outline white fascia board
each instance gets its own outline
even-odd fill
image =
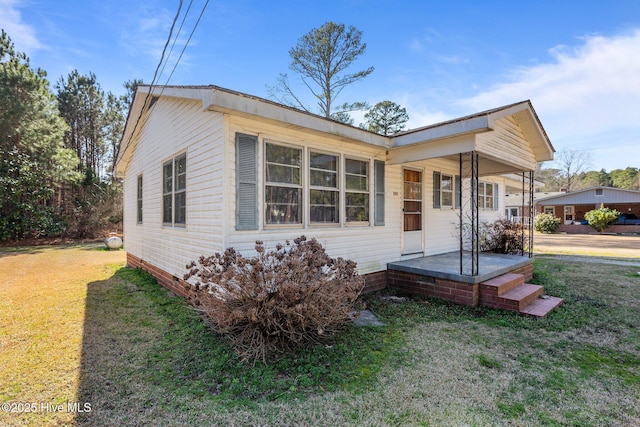
[[[402,164],[414,161],[418,161],[449,156],[471,151],[475,150],[475,137],[472,133],[455,137],[437,140],[426,143],[419,143],[392,148],[388,151],[387,160],[388,164]]]
[[[242,116],[278,122],[289,127],[306,129],[355,142],[363,143],[383,148],[389,148],[390,138],[307,113],[267,102],[255,98],[216,89],[208,89],[202,99],[203,103],[203,109],[225,113],[236,114]]]
[[[479,133],[492,130],[489,125],[488,117],[483,115],[459,121],[449,122],[443,124],[420,129],[397,136],[392,138],[392,147],[396,148],[408,146],[414,144],[419,144],[452,137],[470,133]]]

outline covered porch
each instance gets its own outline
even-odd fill
[[[495,211],[496,201],[504,194],[498,194],[498,189],[518,188],[523,196],[522,205],[532,208],[534,172],[539,161],[552,160],[554,150],[530,102],[524,101],[455,120],[415,130],[393,137],[393,147],[388,151],[387,163],[409,169],[418,162],[438,159],[440,163],[455,165],[456,174],[438,186],[439,173],[434,171],[433,208],[431,214],[440,218],[445,214],[449,219],[450,233],[457,235],[456,251],[446,250],[441,253],[402,252],[405,258],[387,265],[387,285],[411,293],[419,293],[446,299],[473,307],[482,305],[530,314],[532,304],[536,307],[544,291],[542,287],[525,283],[533,276],[532,256],[533,238],[532,214],[520,216],[529,222],[521,224],[519,240],[521,244],[517,254],[501,254],[484,252],[480,216],[491,210]],[[416,218],[422,211],[415,211],[421,206],[419,197],[405,198],[403,210],[405,218],[403,240],[404,249],[410,233],[422,238],[422,248],[430,247],[429,232],[420,232]],[[412,191],[416,184],[405,177],[405,193]],[[429,217],[421,219],[425,229],[430,228]],[[502,187],[486,184],[497,180],[504,183]],[[546,312],[534,310],[535,315],[546,316]],[[449,199],[439,198],[447,190]],[[445,224],[441,221],[431,232]]]

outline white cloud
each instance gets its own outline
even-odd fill
[[[462,100],[460,104],[479,110],[490,108],[526,99],[531,99],[545,126],[555,138],[576,138],[626,129],[640,130],[640,57],[638,48],[640,44],[640,28],[627,34],[610,37],[590,35],[583,38],[583,43],[577,47],[557,46],[549,50],[551,61],[530,67],[521,67],[507,77],[507,82],[499,84],[473,97]]]
[[[0,27],[6,31],[19,52],[24,52],[28,54],[34,50],[43,47],[36,35],[35,29],[22,21],[21,13],[19,9],[21,2],[17,0],[0,0]]]

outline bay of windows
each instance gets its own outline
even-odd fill
[[[303,221],[303,212],[307,212],[309,224],[369,223],[370,219],[370,169],[371,163],[367,160],[344,158],[337,154],[318,151],[311,149],[306,154],[301,147],[282,145],[266,141],[264,154],[265,164],[264,201],[265,225],[301,225]],[[383,164],[378,174],[383,178]],[[379,219],[383,222],[383,210]],[[381,209],[385,208],[381,201]]]

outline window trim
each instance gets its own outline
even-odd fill
[[[309,161],[305,157],[305,147],[298,145],[267,139],[263,139],[263,182],[262,186],[263,192],[263,228],[297,228],[304,227],[305,223],[305,188],[309,188],[305,183],[305,166]],[[299,168],[300,174],[300,184],[276,183],[272,183],[267,180],[267,174],[268,164],[275,163],[267,161],[267,145],[271,145],[295,149],[300,151],[300,164]],[[267,187],[295,188],[300,190],[300,199],[298,202],[299,222],[283,223],[268,223],[269,216],[267,213]],[[283,165],[288,167],[291,165]]]
[[[555,217],[555,206],[543,206],[543,210],[542,213],[554,215]],[[547,212],[549,210],[552,212]]]
[[[341,161],[342,157],[340,154],[320,149],[320,150],[309,147],[307,151],[307,159],[306,170],[308,173],[308,184],[306,191],[308,195],[307,218],[307,223],[309,226],[326,227],[335,227],[340,226],[343,217],[342,210],[341,195],[343,191],[341,176]],[[315,221],[312,219],[311,190],[322,191],[331,191],[337,193],[336,206],[336,221],[330,222]],[[313,185],[311,177],[312,170],[328,172],[335,172],[336,186],[334,187],[329,187]],[[335,158],[336,166],[335,171],[326,169],[312,168],[311,163],[312,154],[318,154],[331,156]]]
[[[371,168],[372,162],[370,158],[363,158],[355,156],[345,155],[343,157],[343,171],[342,175],[344,180],[344,188],[343,192],[344,196],[344,218],[343,222],[345,226],[363,226],[371,224],[371,205],[372,201]],[[346,164],[348,160],[351,160],[366,163],[367,165],[366,169],[367,173],[366,177],[367,179],[367,190],[349,190],[347,187],[347,175],[356,176],[364,176],[362,175],[347,173],[347,168]],[[347,193],[362,194],[367,194],[368,203],[365,205],[367,214],[367,219],[363,221],[349,221],[347,213]]]
[[[186,228],[187,222],[187,211],[186,207],[187,203],[187,163],[187,152],[182,152],[170,158],[162,163],[162,227]],[[176,222],[176,206],[177,208],[176,197],[177,194],[184,194],[184,222]],[[185,163],[184,180],[184,188],[177,190],[178,175],[176,165],[176,163],[184,158]],[[171,222],[165,221],[165,198],[170,195],[171,197]],[[170,190],[166,192],[166,182],[167,176],[165,170],[167,166],[171,166],[171,181]]]
[[[440,172],[440,185],[439,189],[440,197],[440,209],[454,209],[455,203],[455,185],[454,175]],[[445,177],[450,179],[451,183],[451,189],[447,190],[443,189],[443,182]],[[451,195],[451,204],[444,204],[444,193],[447,193]]]
[[[138,224],[143,224],[143,213],[144,215],[143,206],[143,174],[139,174],[137,177],[137,189],[136,222]]]
[[[478,187],[478,194],[479,206],[480,210],[491,211],[496,211],[499,209],[498,192],[498,184],[493,182],[483,181],[478,180],[479,188],[481,183],[484,189],[482,195],[480,192]],[[486,191],[487,187],[491,188],[492,195],[488,196]],[[489,207],[487,207],[487,197],[491,197],[491,203]],[[482,204],[479,202],[482,201]]]

